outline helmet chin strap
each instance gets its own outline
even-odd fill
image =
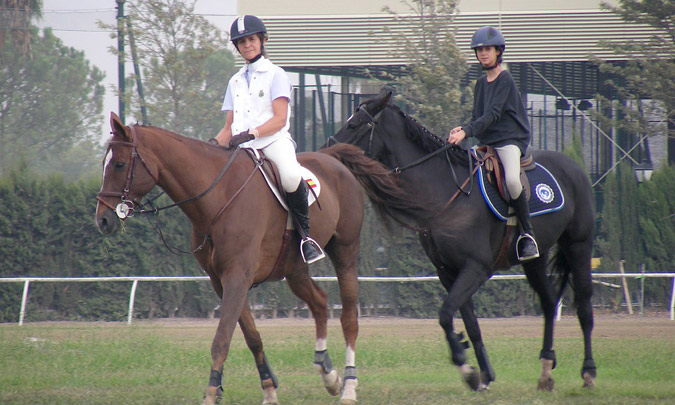
[[[247,61],[250,63],[254,63],[259,60],[262,56],[262,53],[259,54],[253,58]]]

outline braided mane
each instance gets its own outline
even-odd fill
[[[427,153],[431,153],[446,145],[446,141],[431,132],[413,117],[401,110],[399,106],[393,104],[389,104],[388,107],[390,107],[400,114],[404,121],[406,126],[406,137],[417,144]],[[458,146],[448,149],[454,155],[466,160],[466,154],[464,150]]]

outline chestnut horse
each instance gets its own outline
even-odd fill
[[[471,387],[476,390],[486,389],[495,376],[487,355],[473,307],[472,296],[497,269],[516,265],[514,241],[510,243],[506,259],[501,261],[507,224],[496,217],[487,206],[477,185],[471,193],[471,187],[478,184],[474,168],[477,164],[466,151],[448,144],[427,130],[415,120],[390,102],[392,91],[385,87],[379,95],[363,102],[342,128],[330,140],[359,146],[371,158],[380,162],[400,177],[399,182],[408,194],[424,201],[430,214],[435,216],[431,222],[418,219],[412,226],[417,227],[422,245],[448,294],[440,310],[439,319],[450,347],[453,361]],[[570,280],[574,291],[574,300],[584,340],[584,359],[581,372],[585,387],[593,387],[597,369],[592,356],[591,333],[593,329],[591,259],[595,220],[593,195],[588,176],[572,159],[560,153],[549,151],[533,151],[534,160],[543,165],[556,177],[564,196],[564,205],[560,210],[532,218],[541,256],[521,264],[529,282],[539,297],[545,319],[543,345],[540,355],[542,366],[538,386],[542,390],[553,390],[554,383],[551,372],[557,363],[553,347],[553,332],[555,311],[566,284]],[[453,318],[459,309],[481,370],[480,374],[467,364],[464,349],[469,346],[453,329]],[[553,259],[558,285],[554,285],[547,274],[549,251],[556,244],[558,248]],[[423,212],[408,212],[412,217]]]
[[[364,208],[363,193],[357,178],[338,159],[360,158],[370,165],[358,148],[343,145],[320,153],[301,153],[298,160],[319,178],[321,189],[318,201],[310,207],[312,235],[325,250],[335,267],[342,304],[341,322],[346,344],[344,383],[332,365],[326,349],[327,325],[327,294],[312,280],[299,252],[296,232],[287,231],[288,214],[270,190],[258,168],[265,159],[254,159],[241,149],[231,150],[150,126],[125,126],[113,112],[111,118],[112,134],[104,162],[103,185],[97,197],[96,224],[104,235],[120,229],[120,220],[133,213],[157,212],[143,209],[141,199],[156,186],[160,187],[188,217],[193,227],[191,242],[194,255],[202,269],[209,275],[213,288],[221,299],[220,319],[211,349],[212,362],[210,378],[203,404],[214,404],[222,394],[222,373],[237,320],[258,368],[264,393],[264,404],[275,404],[277,380],[270,368],[247,301],[247,291],[254,285],[284,276],[294,294],[307,303],[316,323],[315,365],[328,391],[334,396],[342,393],[341,404],[356,403],[355,344],[358,332],[357,307],[358,284],[357,265]],[[393,180],[387,170],[380,170],[380,180],[376,170],[363,165],[360,172],[368,174],[370,180],[380,181],[379,188]],[[350,148],[358,152],[341,156],[340,151]]]

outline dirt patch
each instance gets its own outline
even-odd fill
[[[642,317],[637,316],[596,314],[593,336],[605,338],[647,338],[675,340],[675,321],[671,321],[667,316],[658,316]],[[364,336],[388,336],[394,334],[398,336],[414,338],[428,336],[437,336],[442,331],[436,319],[414,319],[389,317],[359,318],[359,335]],[[500,318],[483,318],[479,321],[484,338],[497,337],[541,337],[543,332],[543,317],[526,317]],[[256,319],[256,323],[263,336],[273,332],[278,337],[296,336],[300,333],[314,334],[314,320],[306,318]],[[172,319],[138,320],[133,324],[143,327],[160,327],[167,330],[190,328],[215,331],[218,321],[214,319],[176,318]],[[555,323],[555,337],[582,337],[577,317],[565,316]],[[330,319],[329,324],[329,331],[341,330],[339,319]],[[456,330],[465,330],[460,318],[455,323]],[[107,324],[118,325],[120,323],[96,323],[102,326]],[[64,325],[63,321],[57,324]]]

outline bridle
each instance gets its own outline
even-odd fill
[[[97,193],[97,200],[107,207],[114,211],[122,221],[136,213],[141,214],[157,214],[163,210],[181,205],[201,198],[213,190],[231,166],[241,149],[236,148],[216,178],[208,188],[201,193],[178,202],[157,208],[152,206],[152,202],[164,193],[161,193],[146,202],[153,208],[145,209],[142,203],[130,197],[130,191],[134,178],[136,159],[140,161],[157,186],[158,178],[152,172],[138,150],[138,140],[135,127],[131,125],[132,142],[110,140],[104,158],[103,165],[105,165],[105,159],[111,148],[115,145],[133,148],[124,186],[122,192],[104,191]],[[169,250],[173,252],[177,251],[184,254],[194,253],[202,249],[207,241],[215,223],[248,183],[258,169],[263,163],[263,159],[254,159],[255,163],[252,171],[240,187],[219,211],[213,219],[199,246],[191,252],[185,252],[168,245],[159,226],[156,226],[162,240]],[[121,201],[114,207],[102,197],[119,197]]]
[[[375,131],[378,121],[384,110],[382,110],[373,116],[367,110],[361,103],[356,109],[353,115],[346,121],[349,121],[354,115],[360,111],[366,114],[370,121],[366,123],[366,127],[365,130],[358,133],[344,143],[355,145],[360,142],[365,135],[368,134],[368,130],[370,129],[368,140],[368,148],[365,152],[367,157],[373,158],[372,153],[372,145]],[[327,143],[329,147],[335,144],[342,143],[333,136],[329,136]]]
[[[473,177],[478,168],[482,163],[480,160],[475,168],[473,166],[473,159],[470,151],[467,151],[469,166],[469,172],[470,174],[463,184],[460,184],[450,158],[449,150],[456,146],[448,143],[432,152],[410,163],[403,166],[398,166],[391,170],[399,176],[403,171],[419,165],[442,153],[444,153],[452,174],[454,182],[457,186],[457,191],[452,197],[446,206],[446,208],[455,200],[460,193],[467,195],[471,194],[473,186]],[[365,135],[369,132],[368,147],[366,154],[369,158],[375,158],[372,154],[372,145],[377,124],[379,119],[384,111],[384,108],[374,115],[370,114],[364,106],[364,104],[360,104],[357,108],[354,114],[360,111],[366,114],[370,121],[366,125],[366,129],[358,133],[344,143],[356,145],[362,140]],[[334,144],[341,143],[333,135],[327,141],[328,146]],[[465,190],[466,185],[469,185],[469,189]]]
[[[130,160],[126,178],[125,184],[121,192],[109,191],[101,191],[97,193],[97,200],[101,203],[115,212],[119,218],[123,220],[134,215],[136,205],[141,208],[138,213],[146,213],[141,202],[130,197],[130,191],[134,178],[136,161],[139,159],[155,184],[159,183],[157,177],[152,173],[143,157],[139,154],[137,146],[137,137],[135,127],[131,127],[132,138],[132,142],[111,140],[108,144],[102,165],[105,166],[105,159],[113,146],[118,145],[132,148]],[[119,197],[121,201],[114,207],[101,197]]]

